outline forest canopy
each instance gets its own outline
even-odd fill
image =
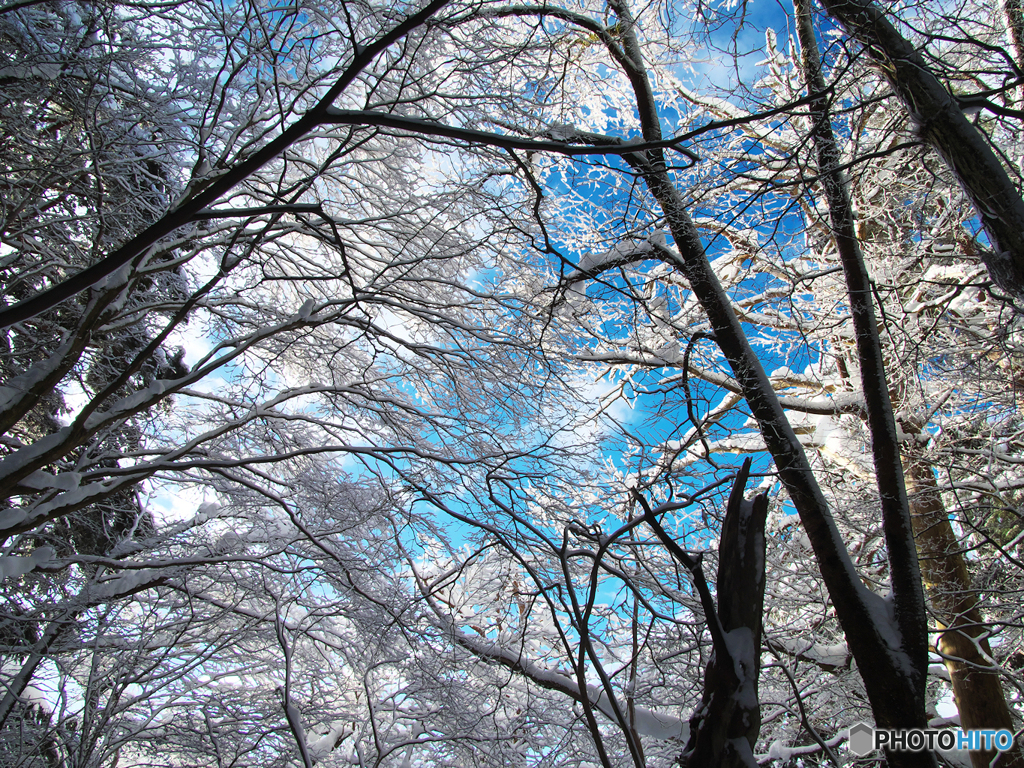
[[[16,0],[0,6],[0,739],[5,765],[18,766],[796,766],[862,764],[1024,767],[1022,749],[854,753],[849,727],[1021,730],[1024,711],[1024,447],[1022,309],[1024,302],[1024,15],[1019,5],[808,0],[649,3],[323,0],[136,1]]]

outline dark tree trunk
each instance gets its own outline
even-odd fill
[[[811,15],[810,0],[793,0],[804,77],[810,98],[811,133],[817,157],[818,169],[829,212],[830,233],[843,268],[855,337],[862,389],[871,439],[871,447],[893,585],[894,607],[908,654],[913,649],[914,668],[920,676],[915,680],[922,702],[925,694],[925,671],[927,667],[927,620],[924,610],[924,599],[900,452],[899,441],[889,390],[889,385],[873,302],[872,285],[855,227],[855,218],[847,179],[842,170],[840,153],[831,124],[831,112]]]
[[[751,463],[748,457],[736,480],[728,503],[720,540],[717,586],[718,619],[726,641],[726,654],[716,647],[706,670],[702,701],[697,713],[691,721],[691,738],[679,763],[686,766],[716,768],[749,768],[756,765],[753,753],[761,723],[758,693],[758,683],[765,580],[765,523],[768,507],[767,494],[761,493],[748,501],[743,494]]]

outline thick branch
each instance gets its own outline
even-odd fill
[[[756,765],[753,753],[761,723],[758,688],[765,575],[765,542],[764,527],[768,509],[767,496],[762,493],[749,501],[744,498],[744,490],[752,463],[748,456],[737,476],[728,502],[720,540],[717,586],[717,619],[726,634],[724,648],[716,647],[706,670],[702,700],[695,718],[697,725],[680,763],[687,766],[709,766],[717,768],[751,768]]]

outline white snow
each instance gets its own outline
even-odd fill
[[[781,637],[772,637],[771,643],[795,658],[802,658],[824,666],[843,667],[849,662],[850,654],[845,643],[828,644],[815,642],[809,639],[804,640]]]
[[[311,758],[318,761],[325,759],[335,747],[339,738],[345,730],[347,723],[342,721],[337,721],[332,723],[330,730],[325,734],[307,743],[308,750]]]
[[[61,364],[71,348],[72,341],[68,340],[57,348],[47,359],[36,364],[23,374],[9,378],[4,386],[0,387],[0,411],[5,410],[15,404],[30,390],[55,370]]]
[[[23,509],[17,508],[13,508],[0,511],[0,530],[11,528],[19,524],[26,518],[27,514]]]
[[[165,577],[169,571],[148,568],[129,572],[95,586],[90,590],[89,599],[96,602],[105,602],[116,599],[141,587]]]
[[[508,667],[519,671],[527,678],[546,688],[561,691],[577,700],[581,698],[580,689],[575,679],[554,670],[547,669],[524,657],[520,651],[506,649],[496,643],[481,640],[452,628],[456,642],[481,657],[500,660]],[[661,740],[687,741],[689,737],[689,721],[673,716],[656,712],[637,705],[634,709],[636,731],[641,735]],[[588,698],[597,709],[614,721],[615,715],[611,700],[602,686],[587,685]]]
[[[882,597],[865,588],[863,592],[865,599],[865,604],[878,633],[888,647],[894,663],[901,668],[908,679],[912,678],[914,669],[903,648],[902,638],[895,619],[893,602],[891,596]]]
[[[105,422],[119,417],[129,415],[135,410],[148,404],[150,400],[155,400],[162,396],[173,381],[160,379],[154,381],[148,386],[137,391],[113,404],[109,410],[94,413],[87,418],[85,424],[85,430],[90,431],[97,428]]]
[[[817,744],[805,745],[794,747],[788,747],[780,740],[776,740],[770,745],[768,754],[755,756],[758,762],[762,763],[767,759],[775,759],[788,760],[798,756],[818,753],[822,750]],[[847,739],[847,733],[844,728],[836,735],[829,739],[824,740],[826,745],[833,749]]]
[[[547,131],[547,135],[554,141],[566,142],[570,141],[578,135],[578,131],[574,126],[561,123],[555,122],[550,124]]]
[[[619,243],[609,250],[601,253],[587,253],[582,256],[573,275],[584,272],[594,273],[607,264],[627,258],[636,258],[650,254],[654,249],[649,241],[637,244],[630,242]]]
[[[755,651],[752,630],[748,627],[740,627],[726,633],[724,639],[730,655],[734,664],[734,670],[740,684],[733,697],[744,709],[751,710],[758,708],[758,700],[755,688],[758,653]]]
[[[217,519],[220,515],[221,509],[221,505],[215,502],[202,502],[199,506],[196,512],[194,520],[195,524],[199,524],[209,519]]]
[[[30,556],[6,556],[0,557],[0,580],[17,577],[28,573],[37,567],[45,564],[52,560],[55,552],[52,547],[45,546],[37,548]]]

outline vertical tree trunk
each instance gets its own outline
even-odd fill
[[[1014,729],[1013,721],[1003,693],[999,674],[992,669],[993,662],[983,619],[979,611],[959,542],[952,529],[931,467],[923,462],[907,460],[906,477],[923,579],[940,632],[936,645],[949,672],[962,729]],[[1002,755],[996,765],[1024,768],[1024,754],[1017,743]],[[987,768],[998,753],[994,750],[970,752],[973,768]]]
[[[728,653],[722,654],[716,647],[706,670],[702,700],[697,713],[691,722],[691,737],[680,763],[685,766],[708,768],[750,768],[756,765],[753,754],[761,723],[758,695],[758,682],[765,581],[765,524],[768,507],[768,497],[762,492],[749,501],[742,495],[752,462],[748,457],[735,482],[728,503],[720,540],[717,585],[717,617],[728,641]]]
[[[847,179],[842,170],[840,153],[832,128],[828,93],[812,20],[810,0],[794,0],[794,14],[801,51],[801,65],[810,100],[811,133],[817,158],[818,172],[828,206],[830,233],[843,268],[856,342],[862,389],[871,439],[871,446],[895,601],[894,608],[915,673],[910,680],[916,696],[923,704],[926,692],[927,642],[927,618],[924,611],[924,598],[895,420],[889,393],[889,386],[873,303],[870,277],[856,232],[855,217]],[[898,755],[886,749],[887,757],[891,763]]]
[[[909,620],[900,622],[907,643],[920,656],[913,661],[922,671],[927,665],[927,620],[899,445],[899,439],[889,391],[889,384],[873,301],[872,285],[855,227],[855,217],[847,179],[841,165],[841,155],[831,126],[831,111],[811,14],[811,0],[794,0],[794,12],[801,53],[803,73],[810,100],[811,133],[817,157],[818,173],[827,203],[830,231],[843,270],[854,331],[862,390],[871,440],[871,448],[893,585],[894,605],[898,620],[904,615]],[[923,699],[926,679],[923,674],[917,682]]]
[[[912,508],[908,508],[922,577],[941,626],[954,628],[941,634],[937,646],[945,658],[964,729],[979,728],[1013,729],[997,674],[984,669],[991,666],[990,652],[974,595],[970,592],[967,570],[951,528],[930,468],[918,462],[905,469],[901,467],[897,440],[865,262],[854,228],[854,213],[831,126],[824,79],[812,22],[809,0],[794,0],[797,30],[801,46],[804,77],[811,95],[812,132],[831,219],[832,233],[846,276],[860,359],[864,391],[884,520],[901,513],[896,504],[909,505],[905,485],[913,485],[916,494]],[[970,753],[974,768],[986,768],[997,753],[995,749]],[[1001,764],[1022,768],[1019,750],[1013,750]],[[892,513],[884,513],[886,503],[894,506]],[[894,479],[891,473],[897,471],[903,476]]]

